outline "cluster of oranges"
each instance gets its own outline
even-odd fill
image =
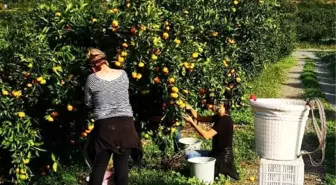
[[[90,120],[91,122],[87,127],[81,134],[81,135],[83,138],[86,137],[90,132],[91,134],[91,132],[94,128],[94,122],[96,122],[92,119]]]
[[[116,61],[115,60],[114,64],[116,67],[121,67],[122,65],[125,61],[128,54],[127,52],[128,44],[125,42],[123,42],[121,48],[123,49],[118,49],[118,53]]]
[[[26,170],[22,168],[23,169],[16,168],[15,171],[16,175],[20,177],[19,178],[20,180],[24,180],[28,179],[28,177],[27,170]]]

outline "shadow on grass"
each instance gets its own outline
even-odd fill
[[[301,88],[301,83],[283,83],[283,85],[290,86],[290,87],[299,88],[297,89]]]
[[[317,52],[317,56],[321,58],[322,62],[327,63],[329,70],[332,75],[333,78],[335,78],[336,60],[336,52]]]

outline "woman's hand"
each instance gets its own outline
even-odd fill
[[[184,115],[184,117],[185,121],[190,123],[194,123],[193,118],[192,117],[188,115]]]
[[[189,110],[193,110],[193,109],[190,105],[186,105],[186,110],[191,111]]]

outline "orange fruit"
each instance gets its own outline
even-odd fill
[[[132,72],[132,78],[136,79],[138,74],[136,73],[138,72]]]
[[[138,65],[138,67],[142,68],[142,66],[143,68],[145,64],[143,62],[139,62]]]
[[[28,159],[24,159],[23,162],[25,164],[27,164],[31,161]]]
[[[59,116],[59,113],[55,111],[51,113],[52,118],[53,117],[55,117]]]
[[[189,69],[193,69],[195,66],[194,62],[193,64],[192,62],[189,66]]]
[[[39,77],[35,80],[38,82],[41,82],[43,79],[43,77]]]
[[[97,20],[98,19],[94,18],[92,20],[93,23],[97,22]]]
[[[241,82],[241,78],[237,77],[236,80],[237,83],[240,83]]]
[[[230,39],[227,41],[231,44],[235,44],[236,43],[234,39]]]
[[[178,98],[178,94],[176,93],[172,93],[170,94],[171,98],[177,99]]]
[[[138,80],[142,78],[142,74],[140,73],[138,73],[136,78],[138,79]]]
[[[46,80],[44,78],[41,82],[40,80],[40,84],[42,85],[46,84]]]
[[[140,26],[140,30],[145,31],[146,30],[146,26],[142,25]]]
[[[190,65],[188,62],[184,62],[183,64],[186,69],[188,69]]]
[[[26,170],[25,169],[21,169],[20,172],[22,174],[26,174]]]
[[[137,29],[133,26],[132,25],[131,32],[131,33],[135,35],[137,33]]]
[[[118,13],[119,10],[117,8],[113,8],[112,11],[114,14]]]
[[[73,112],[74,107],[72,105],[68,104],[67,106],[67,110],[71,112],[72,110]]]
[[[27,78],[31,75],[30,74],[29,72],[25,72],[23,73],[26,78]]]
[[[18,97],[22,95],[22,92],[20,91],[12,91],[12,95],[15,97]]]
[[[235,4],[233,5],[237,5],[239,2],[236,0],[232,2]]]
[[[169,35],[166,31],[165,34],[164,32],[162,36],[164,40],[167,40],[169,37]]]
[[[126,57],[127,56],[127,52],[123,51],[122,50],[121,55],[122,57]]]
[[[198,52],[194,52],[192,55],[192,58],[197,59],[199,55],[199,53]]]
[[[218,35],[218,32],[212,32],[212,36],[215,37],[219,36]]]
[[[175,79],[173,78],[169,78],[168,81],[169,84],[171,84],[175,83]]]
[[[153,60],[157,60],[158,58],[159,57],[154,54],[152,54],[151,59]]]
[[[5,96],[9,95],[9,92],[6,90],[2,90],[2,94]]]
[[[19,118],[21,118],[25,117],[25,113],[23,112],[18,112],[17,114]]]
[[[128,48],[128,44],[126,43],[122,43],[122,47],[124,48]]]
[[[229,86],[229,87],[231,90],[234,86],[234,84],[230,83]]]
[[[169,71],[167,67],[164,67],[162,70],[162,71],[166,76],[169,72]]]
[[[131,3],[127,3],[126,6],[128,8],[132,7],[131,6]]]
[[[47,118],[47,121],[52,122],[54,122],[54,118],[50,116]]]
[[[225,67],[228,67],[228,63],[225,59],[223,62],[223,63]]]
[[[169,31],[170,29],[169,25],[168,27],[167,25],[165,28],[166,31]]]
[[[117,20],[113,20],[112,22],[112,26],[113,28],[117,28],[119,26],[119,22]]]
[[[165,26],[169,26],[169,22],[167,21],[165,21],[164,24]]]
[[[158,49],[155,50],[155,55],[159,56],[161,53],[162,52]]]
[[[117,61],[115,62],[115,66],[120,67],[121,65],[121,63]]]
[[[87,129],[83,132],[88,133],[92,132],[90,131],[92,130]]]
[[[206,90],[202,88],[200,89],[199,90],[200,95],[204,95],[206,92]]]
[[[186,104],[184,103],[182,103],[178,106],[182,109],[186,107]]]
[[[94,125],[89,125],[88,127],[88,131],[89,129],[91,131],[92,129],[93,131]]]
[[[249,178],[250,181],[254,182],[255,181],[255,177],[251,176]]]
[[[82,132],[81,135],[82,137],[86,137],[87,135],[87,133],[86,132]]]
[[[172,87],[171,90],[173,93],[176,93],[180,90],[176,87]]]
[[[30,87],[28,88],[32,87],[32,84],[30,83],[28,83],[27,86],[28,87]]]
[[[28,179],[28,175],[24,174],[20,174],[22,175],[19,175],[19,179],[21,180],[25,180]]]
[[[123,63],[125,59],[121,56],[118,56],[118,62]]]
[[[178,39],[175,39],[175,43],[178,45],[182,42]]]
[[[61,15],[61,13],[60,12],[56,12],[55,15],[56,17],[60,17]]]
[[[155,77],[154,79],[154,83],[157,84],[159,84],[161,81],[159,77]]]

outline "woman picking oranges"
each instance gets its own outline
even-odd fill
[[[197,113],[192,107],[188,105],[186,109],[190,111],[192,116],[185,115],[186,122],[190,123],[194,128],[203,138],[208,139],[212,139],[212,150],[210,151],[198,150],[200,151],[191,151],[186,153],[187,158],[199,157],[203,157],[210,156],[216,158],[215,171],[215,176],[222,174],[230,177],[236,180],[240,179],[238,174],[234,163],[234,159],[232,147],[233,139],[233,122],[229,114],[229,108],[228,104],[222,103],[216,106],[213,106],[213,110],[216,114],[212,116],[202,116]],[[202,128],[197,125],[196,121],[208,123],[214,123],[213,127],[208,131],[203,130]]]
[[[140,139],[136,131],[133,121],[133,113],[129,98],[129,80],[125,71],[121,70],[111,69],[108,62],[105,54],[101,51],[94,48],[90,48],[87,55],[90,62],[93,73],[88,76],[85,87],[85,102],[87,106],[92,108],[96,125],[91,133],[87,149],[92,163],[92,171],[89,184],[92,185],[101,185],[103,181],[104,175],[111,156],[113,154],[114,173],[115,185],[128,185],[128,161],[131,149],[141,150]]]

